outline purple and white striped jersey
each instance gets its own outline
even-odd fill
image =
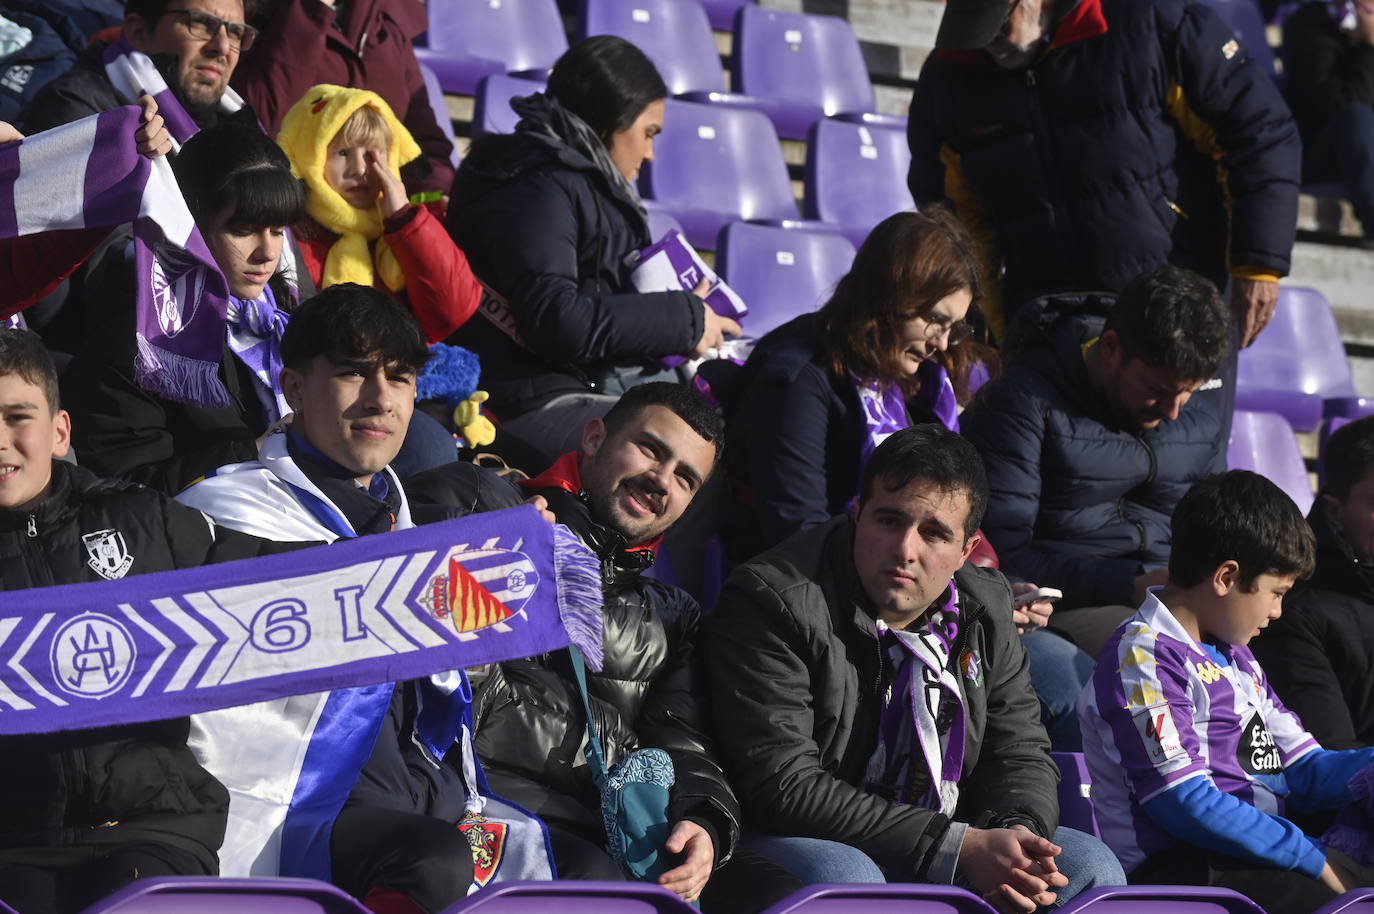
[[[1283,815],[1284,768],[1320,746],[1295,715],[1281,704],[1251,652],[1242,646],[1229,646],[1230,666],[1221,666],[1207,648],[1195,642],[1152,590],[1139,610],[1119,628],[1103,649],[1092,679],[1080,695],[1078,709],[1085,754],[1093,783],[1093,802],[1104,839],[1129,873],[1147,857],[1179,843],[1149,818],[1142,805],[1179,783],[1198,777],[1210,778],[1217,789],[1272,815]]]

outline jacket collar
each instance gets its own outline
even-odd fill
[[[1102,9],[1102,0],[1077,0],[1066,10],[1062,12],[1053,27],[1053,35],[1045,53],[1108,33],[1108,25]],[[983,51],[940,51],[938,56],[953,63],[982,65],[990,67],[996,66]],[[1043,59],[1042,55],[1026,69],[1032,69]]]
[[[1357,556],[1347,538],[1330,523],[1320,495],[1309,512],[1308,521],[1315,535],[1317,548],[1316,569],[1306,585],[1314,587],[1346,593],[1374,605],[1374,563]]]
[[[649,554],[650,558],[644,567],[652,565],[665,536],[661,534],[648,542],[635,546],[629,546],[622,535],[609,529],[590,516],[590,501],[583,490],[580,472],[581,453],[570,452],[561,456],[547,469],[536,477],[522,481],[518,484],[530,493],[538,493],[548,489],[558,489],[578,497],[586,508],[592,523],[601,530],[606,531],[606,539],[613,539],[620,544],[615,550],[627,553]]]

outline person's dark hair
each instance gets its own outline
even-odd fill
[[[1193,485],[1175,507],[1171,523],[1172,540],[1168,568],[1170,583],[1189,588],[1203,583],[1222,563],[1233,559],[1239,566],[1242,589],[1252,591],[1255,579],[1262,574],[1307,578],[1315,565],[1315,537],[1298,507],[1276,484],[1258,474],[1243,470],[1233,470],[1209,476]]]
[[[42,339],[36,333],[22,329],[0,329],[0,376],[16,375],[26,382],[41,389],[48,403],[51,412],[55,414],[60,407],[58,376],[54,362]]]
[[[969,512],[964,524],[966,540],[976,532],[984,515],[988,498],[988,483],[983,462],[978,452],[967,439],[937,423],[925,423],[908,427],[891,435],[875,449],[864,469],[860,490],[860,505],[869,501],[876,480],[889,492],[899,490],[917,480],[929,483],[943,493],[965,492],[969,501]]]
[[[1343,503],[1348,497],[1352,488],[1361,481],[1374,465],[1374,415],[1347,424],[1333,433],[1326,443],[1322,457],[1323,478],[1322,493],[1330,495]]]
[[[248,228],[294,225],[305,215],[305,194],[300,181],[292,175],[290,162],[285,153],[273,140],[254,127],[235,123],[222,123],[200,131],[183,145],[179,153],[171,159],[176,179],[192,215],[202,230],[207,230],[221,212],[230,208],[229,226]]]
[[[693,390],[679,383],[667,382],[652,382],[630,387],[602,418],[608,437],[613,436],[649,406],[662,406],[681,418],[699,437],[716,446],[713,466],[720,461],[724,446],[724,424],[718,410]]]
[[[1103,331],[1116,331],[1126,360],[1137,359],[1170,370],[1182,381],[1196,381],[1211,378],[1225,359],[1229,348],[1232,316],[1213,283],[1192,271],[1172,265],[1164,265],[1142,273],[1122,290],[1106,320]]]
[[[302,304],[292,315],[282,339],[281,352],[284,366],[300,372],[306,372],[317,355],[338,362],[357,360],[417,372],[429,359],[430,353],[422,332],[413,316],[389,296],[375,289],[352,283],[333,285]]]
[[[136,14],[152,23],[162,16],[170,5],[171,0],[126,0],[125,7],[125,15]],[[258,0],[243,0],[245,11],[245,21],[251,21],[258,11]]]
[[[978,303],[981,295],[980,267],[970,236],[955,214],[941,205],[918,212],[902,212],[886,218],[872,230],[860,248],[848,273],[840,280],[829,300],[820,309],[819,341],[832,373],[846,379],[851,372],[887,381],[898,381],[914,392],[914,380],[908,381],[901,373],[899,343],[905,322],[928,315],[937,303],[948,296],[966,288],[974,298],[965,321],[979,323]],[[973,340],[965,340],[940,355],[958,392],[963,390],[974,351],[980,348]]]
[[[612,134],[629,127],[651,103],[668,97],[667,87],[654,64],[639,48],[622,38],[609,35],[598,35],[580,41],[570,47],[554,64],[548,80],[547,92],[563,106],[586,122],[604,143],[609,143]]]

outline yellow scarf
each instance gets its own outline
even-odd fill
[[[306,186],[306,211],[318,224],[340,236],[329,250],[323,269],[320,289],[351,281],[371,288],[377,275],[391,292],[399,291],[405,287],[405,275],[385,239],[381,239],[384,221],[377,207],[364,211],[353,206],[328,184],[323,173],[330,143],[355,111],[368,105],[380,113],[393,133],[387,163],[393,175],[399,175],[400,166],[420,156],[421,149],[385,102],[374,92],[325,84],[313,86],[286,114],[277,141],[291,161],[292,171]],[[369,252],[369,242],[376,240],[375,250]]]

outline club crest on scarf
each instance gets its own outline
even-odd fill
[[[117,692],[128,678],[137,655],[134,642],[127,629],[120,623],[107,615],[96,613],[84,613],[69,620],[56,631],[52,644],[51,658],[53,678],[60,688],[74,696],[99,699]]]
[[[205,293],[209,268],[196,257],[177,245],[161,242],[156,245],[152,265],[151,290],[154,309],[160,329],[168,337],[176,337],[185,326],[193,320],[198,306]]]
[[[508,830],[508,824],[489,820],[479,813],[466,813],[457,826],[466,839],[473,857],[473,875],[475,887],[485,887],[496,875],[502,862]]]
[[[115,580],[124,576],[129,571],[134,558],[128,553],[125,541],[121,533],[113,528],[82,535],[82,541],[88,556],[87,564],[90,568],[107,580]]]
[[[449,620],[461,640],[477,637],[475,632],[486,628],[507,631],[506,620],[521,613],[521,608],[539,587],[539,576],[534,564],[526,554],[515,549],[501,548],[494,539],[475,549],[466,544],[453,547],[438,565],[415,599],[436,618]]]

